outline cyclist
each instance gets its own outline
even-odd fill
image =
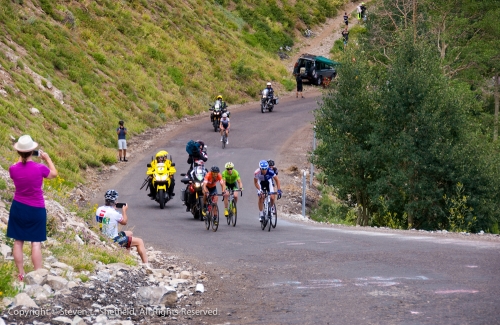
[[[158,163],[164,163],[167,169],[171,179],[170,186],[168,189],[168,192],[171,197],[175,196],[174,190],[175,184],[175,180],[173,176],[176,171],[175,167],[171,166],[171,161],[167,158],[168,152],[164,150],[160,150],[155,156],[155,160],[154,158],[150,164],[152,166],[148,168],[146,174],[148,175],[149,181],[150,194],[147,195],[153,200],[156,198],[156,189],[153,185],[153,176]]]
[[[278,170],[276,166],[275,167],[275,163],[274,161],[270,159],[271,160],[267,160],[268,164],[269,164],[269,168],[273,170],[276,175],[278,175]]]
[[[217,183],[220,183],[222,193],[225,193],[225,185],[221,175],[220,170],[218,166],[212,166],[210,171],[205,177],[203,184],[204,202],[205,206],[207,205],[207,201],[208,195],[217,194],[217,186],[216,188]],[[213,202],[217,203],[217,196],[213,197]],[[203,216],[206,216],[206,207],[202,212]],[[218,220],[214,220],[214,223],[218,222]]]
[[[243,190],[242,182],[238,171],[234,169],[234,164],[231,162],[227,162],[225,165],[225,169],[222,173],[222,179],[224,180],[225,186],[227,190],[236,190],[240,189]],[[224,214],[227,218],[228,216],[229,192],[227,191],[224,196],[224,205],[225,209]],[[238,192],[234,192],[234,199],[237,204],[238,198]]]
[[[219,129],[220,127],[221,141],[223,141],[223,134],[225,131],[226,135],[226,144],[228,144],[228,137],[230,126],[230,120],[227,115],[227,113],[223,113],[221,119]]]
[[[259,169],[256,170],[254,174],[254,184],[257,189],[257,194],[259,198],[258,204],[259,210],[259,221],[263,221],[265,213],[263,210],[263,204],[264,200],[263,191],[274,192],[273,180],[275,181],[278,188],[278,199],[281,198],[282,192],[280,188],[280,184],[279,180],[277,176],[272,169],[269,168],[269,163],[265,160],[261,160],[259,163]],[[276,195],[274,193],[271,197],[271,206],[274,205]]]

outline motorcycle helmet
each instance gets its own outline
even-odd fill
[[[232,162],[228,162],[225,164],[225,168],[227,169],[231,169],[234,168],[234,164]]]
[[[195,141],[200,144],[200,149],[203,150],[204,146],[205,146],[203,141],[199,140]]]
[[[111,190],[106,191],[105,196],[104,194],[105,201],[113,202],[117,200],[118,196],[118,192],[113,189],[109,189]]]
[[[221,172],[220,171],[219,167],[214,165],[214,166],[211,167],[211,172],[217,173]]]
[[[276,163],[272,160],[269,160],[267,161],[270,167],[273,167],[275,164]]]
[[[223,113],[222,117],[225,118],[227,118],[227,113]]]
[[[168,152],[164,150],[162,150],[158,152],[155,157],[157,162],[164,162],[167,158]],[[161,160],[163,161],[160,161]]]
[[[259,163],[259,168],[262,169],[268,169],[269,167],[269,163],[265,160],[261,160]]]
[[[223,99],[222,95],[218,95],[217,98],[218,99],[222,100]]]

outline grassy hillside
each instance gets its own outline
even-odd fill
[[[81,171],[86,168],[116,162],[116,128],[118,120],[125,120],[130,136],[166,122],[204,110],[217,94],[222,94],[230,104],[253,100],[266,81],[273,80],[278,88],[291,89],[294,84],[289,73],[277,59],[276,50],[283,45],[293,45],[295,35],[304,28],[312,26],[337,13],[335,8],[347,0],[266,1],[128,0],[73,1],[69,0],[5,0],[0,7],[0,154],[0,164],[7,168],[18,156],[11,148],[11,136],[16,138],[25,133],[31,134],[52,157],[66,185],[82,181]],[[39,110],[39,114],[32,114],[31,107]]]

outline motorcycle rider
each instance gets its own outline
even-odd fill
[[[221,119],[219,129],[220,127],[221,141],[223,141],[223,133],[226,132],[226,138],[227,136],[226,143],[227,145],[228,143],[228,137],[230,126],[230,120],[227,115],[227,113],[225,113],[223,114]]]
[[[231,162],[227,162],[225,165],[225,169],[222,173],[222,178],[224,181],[226,189],[236,190],[241,189],[243,192],[243,187],[241,179],[238,171],[234,169],[234,164]],[[228,204],[229,192],[228,190],[224,196],[224,205],[225,209],[224,214],[226,217],[229,215],[228,210]],[[234,192],[234,199],[237,204],[238,198],[238,192]]]
[[[206,162],[208,159],[205,148],[204,142],[200,140],[195,141],[199,144],[199,151],[194,155],[189,155],[188,158],[187,163],[190,164],[190,167],[186,174],[186,177],[191,178],[191,172],[193,171],[194,167],[198,166],[198,165],[197,161],[202,160],[200,161]],[[190,202],[189,195],[189,191],[186,190],[184,196],[184,200],[186,207],[186,212],[189,212],[191,207],[189,203]]]
[[[189,176],[194,167],[198,166],[197,162],[195,161],[201,160],[205,163],[208,159],[205,148],[204,142],[200,140],[195,141],[199,144],[199,149],[197,153],[192,155],[189,155],[188,158],[187,163],[191,165],[187,173]]]
[[[274,90],[273,90],[271,82],[267,82],[266,88],[268,91],[268,95],[272,97],[273,99],[274,97]]]
[[[219,167],[215,165],[211,167],[211,171],[206,175],[203,184],[204,204],[206,208],[207,203],[208,195],[217,194],[217,186],[216,188],[217,183],[220,183],[222,193],[226,194],[225,186],[224,182],[220,173]],[[205,207],[202,212],[203,216],[206,216],[206,209]],[[214,195],[213,202],[217,203],[217,196]],[[214,220],[214,224],[218,222],[218,220]]]
[[[211,122],[213,122],[214,116],[214,112],[213,114],[214,109],[216,106],[220,107],[222,115],[223,113],[227,113],[227,105],[225,101],[223,101],[223,99],[222,95],[218,95],[214,104],[210,109],[212,111],[211,114]]]
[[[153,185],[153,176],[155,172],[158,163],[164,163],[170,175],[173,175],[176,171],[175,167],[171,166],[171,161],[167,158],[168,152],[164,150],[160,150],[155,156],[155,160],[154,158],[150,164],[152,166],[148,168],[146,174],[148,175],[149,181],[150,194],[147,195],[152,199],[150,200],[155,200],[156,196],[156,189]],[[174,190],[175,184],[175,180],[173,176],[171,178],[170,187],[168,188],[168,192],[171,197],[175,196]]]
[[[263,221],[265,214],[263,210],[263,206],[264,198],[263,192],[265,189],[269,193],[274,192],[274,188],[273,181],[275,181],[278,188],[278,199],[281,198],[282,192],[280,188],[280,184],[279,180],[277,176],[272,169],[269,168],[269,163],[265,160],[261,160],[259,163],[259,168],[254,173],[254,184],[257,189],[257,194],[259,198],[258,202],[259,214],[259,221]],[[272,207],[275,201],[276,194],[270,195],[270,201]]]

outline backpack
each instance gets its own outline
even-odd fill
[[[190,155],[194,155],[198,153],[199,152],[199,148],[200,144],[199,143],[194,141],[195,140],[190,140],[186,145],[186,152]]]

